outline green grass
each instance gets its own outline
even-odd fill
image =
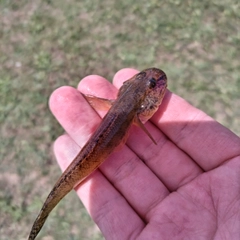
[[[52,91],[62,85],[77,86],[80,79],[89,74],[99,74],[110,80],[116,71],[124,67],[133,67],[139,70],[153,66],[162,68],[167,74],[169,79],[169,89],[185,98],[195,106],[203,110],[236,133],[240,135],[240,26],[240,5],[238,0],[212,1],[189,1],[185,0],[155,1],[107,1],[56,1],[8,1],[0,0],[0,122],[1,126],[0,151],[0,239],[26,239],[32,223],[46,196],[60,173],[51,150],[52,143],[63,131],[48,109],[48,99]],[[52,239],[103,239],[74,193],[70,193],[52,213],[40,234],[41,237],[48,236]]]

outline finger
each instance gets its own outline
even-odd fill
[[[122,86],[123,82],[129,79],[139,72],[138,70],[130,68],[125,68],[120,70],[114,75],[113,80],[113,85],[118,89]]]
[[[79,146],[83,146],[88,139],[95,130],[101,121],[99,117],[93,109],[89,105],[84,98],[81,93],[74,88],[66,86],[61,87],[54,91],[50,97],[49,104],[50,109],[59,122],[62,126],[69,134],[79,145]],[[84,134],[81,133],[84,132]]]
[[[127,142],[127,144],[145,163],[165,185],[170,191],[174,191],[185,184],[191,181],[195,178],[202,173],[201,168],[184,152],[176,146],[173,142],[168,139],[166,135],[161,132],[157,127],[150,123],[145,123],[148,130],[153,136],[157,143],[157,145],[152,144],[149,140],[143,141],[142,140],[145,136],[141,129],[135,129],[135,135],[131,134]],[[143,152],[142,149],[146,149]]]
[[[203,172],[199,167],[185,152],[180,149],[171,141],[170,142],[167,136],[151,123],[149,122],[145,124],[145,125],[150,133],[157,142],[157,146],[152,144],[151,140],[145,137],[145,133],[140,129],[135,127],[134,132],[136,134],[130,134],[129,140],[127,141],[127,145],[139,156],[144,160],[147,165],[162,181],[171,191],[175,190],[186,183],[190,181]],[[118,88],[126,78],[130,78],[132,74],[136,74],[138,72],[136,70],[122,69],[114,76],[113,82]],[[165,111],[166,107],[161,106],[160,104],[159,111],[161,115],[161,110]],[[170,96],[170,91],[165,94]]]
[[[84,94],[88,94],[94,96],[102,98],[111,99],[116,99],[118,91],[118,89],[112,86],[112,84],[104,78],[100,76],[96,75],[89,75],[81,80],[77,88],[80,92]]]
[[[79,187],[75,188],[75,190],[93,219],[97,224],[107,240],[111,235],[111,239],[128,239],[133,236],[137,236],[142,230],[145,226],[144,222],[139,217],[124,198],[106,179],[101,173],[100,171],[96,170],[91,176],[91,178],[87,178]],[[67,135],[63,135],[56,140],[54,144],[54,151],[58,162],[63,171],[69,165],[73,158],[73,156],[77,154],[80,149],[78,145]],[[121,231],[122,228],[125,231]]]
[[[163,133],[169,138],[181,149],[193,159],[200,166],[205,170],[210,170],[218,166],[225,161],[240,154],[240,139],[228,129],[223,126],[201,111],[192,106],[183,99],[174,94],[168,92],[165,97],[157,113],[153,116],[152,120]],[[124,80],[122,76],[127,77],[126,71],[124,69],[116,74],[113,82],[115,86],[121,85]],[[162,109],[167,109],[167,111],[162,112]],[[192,177],[197,173],[194,171]],[[186,178],[182,176],[184,180]]]
[[[104,78],[100,76],[94,75],[89,75],[81,80],[79,84],[77,89],[82,93],[88,95],[90,95],[102,98],[109,99],[116,99],[118,91],[118,89],[114,87],[111,83]],[[102,119],[107,112],[108,111],[106,111],[95,109],[101,117]]]
[[[153,121],[161,130],[165,134],[180,148],[188,154],[203,169],[207,171],[217,167],[225,161],[240,154],[240,138],[238,137],[228,129],[217,122],[200,110],[194,107],[180,97],[174,94],[167,94],[162,104],[163,109],[167,107],[167,111],[162,114],[160,109],[153,118]]]

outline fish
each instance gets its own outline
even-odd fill
[[[147,134],[154,144],[157,144],[145,127],[144,124],[158,109],[164,97],[167,87],[167,76],[163,71],[157,68],[148,68],[138,73],[128,80],[125,81],[119,90],[116,100],[111,100],[102,98],[98,98],[90,95],[84,95],[85,98],[94,109],[97,109],[98,105],[104,105],[109,107],[109,110],[102,120],[99,126],[87,142],[60,177],[55,184],[45,201],[31,229],[28,240],[34,240],[43,226],[50,213],[53,209],[60,201],[64,197],[100,166],[108,157],[108,156],[122,144],[126,142],[128,136],[128,132],[132,124],[139,126]]]

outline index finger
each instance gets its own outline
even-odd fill
[[[240,138],[228,129],[213,119],[202,111],[189,104],[186,100],[170,92],[167,92],[160,108],[155,114],[152,119],[153,123],[170,139],[181,149],[189,155],[200,167],[206,171],[213,169],[226,161],[240,154]],[[131,75],[137,73],[137,70],[133,69],[126,71],[124,69],[115,75],[113,82],[115,86],[119,87],[125,79],[128,79],[127,73]]]

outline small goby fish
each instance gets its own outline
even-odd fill
[[[49,194],[43,206],[32,227],[28,240],[34,240],[41,229],[51,211],[59,202],[67,194],[103,163],[103,162],[116,148],[118,146],[126,141],[128,131],[133,123],[141,127],[144,131],[152,140],[156,144],[154,140],[143,124],[156,112],[165,94],[167,86],[167,79],[166,75],[162,70],[155,68],[150,68],[140,72],[132,77],[132,78],[124,82],[118,93],[117,99],[113,101],[106,99],[101,99],[91,96],[85,95],[85,97],[93,108],[97,108],[97,101],[103,102],[111,106],[109,110],[103,119],[98,128],[93,134],[72,162],[58,180]]]

